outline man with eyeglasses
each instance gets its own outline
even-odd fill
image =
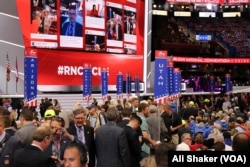
[[[177,145],[176,150],[177,151],[190,151],[190,146],[192,143],[192,139],[190,133],[184,133],[181,137],[182,142],[181,143]]]
[[[70,8],[69,6],[68,15],[68,20],[70,21],[65,22],[62,24],[61,35],[70,36],[75,36],[82,37],[83,35],[83,28],[81,24],[76,21],[77,16],[77,12],[76,11],[75,6],[71,6]]]
[[[74,141],[79,143],[80,142],[86,145],[87,147],[89,156],[88,167],[95,167],[95,149],[94,132],[94,128],[91,127],[87,125],[85,125],[85,109],[77,109],[73,111],[73,119],[74,123],[70,125],[67,129],[67,130],[70,134],[74,136]]]

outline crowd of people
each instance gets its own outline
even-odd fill
[[[163,104],[156,104],[151,96],[146,100],[142,100],[134,95],[127,99],[119,100],[109,98],[106,102],[99,102],[94,97],[92,103],[88,106],[84,106],[79,102],[75,104],[71,114],[67,116],[63,114],[63,110],[57,99],[53,99],[46,98],[42,100],[37,108],[22,107],[18,121],[9,99],[3,99],[0,109],[0,167],[27,167],[31,166],[54,167],[160,167],[168,167],[168,151],[250,151],[250,116],[248,99],[247,94],[235,94],[235,95],[191,96],[180,98],[182,106],[178,106],[175,101],[168,102]]]

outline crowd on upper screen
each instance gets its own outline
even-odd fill
[[[65,112],[57,99],[43,98],[37,107],[25,107],[22,99],[13,107],[11,99],[2,99],[2,103],[0,107],[0,167],[32,167],[36,166],[49,167],[86,167],[164,167],[168,166],[168,151],[250,151],[250,112],[249,108],[250,96],[246,93],[240,93],[238,94],[224,95],[194,96],[184,96],[179,99],[182,106],[178,106],[176,100],[161,104],[156,104],[151,96],[146,100],[142,100],[135,96],[123,99],[123,101],[109,98],[106,102],[99,102],[95,97],[89,106],[84,106],[79,102],[76,103],[70,113]]]

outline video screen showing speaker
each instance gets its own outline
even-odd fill
[[[132,54],[137,54],[138,50],[137,47],[141,48],[142,43],[138,43],[139,35],[138,31],[142,28],[143,30],[143,24],[137,20],[138,15],[137,12],[140,2],[133,1],[105,0],[45,0],[38,0],[36,1],[31,1],[31,9],[30,16],[31,14],[30,29],[30,47],[36,48],[57,49],[68,49],[88,51],[113,53]]]

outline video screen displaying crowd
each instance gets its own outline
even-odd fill
[[[67,115],[57,99],[53,99],[46,98],[41,100],[39,106],[31,108],[24,107],[22,98],[14,107],[11,99],[2,99],[0,109],[0,167],[32,167],[36,166],[47,167],[140,167],[168,167],[168,151],[250,151],[250,96],[246,93],[240,93],[227,95],[204,95],[182,96],[179,100],[181,106],[177,105],[177,101],[173,101],[162,104],[155,104],[153,97],[149,97],[145,100],[134,96],[121,100],[111,99],[111,97],[105,102],[93,98],[89,106],[84,106],[79,102],[72,104],[72,111]]]

